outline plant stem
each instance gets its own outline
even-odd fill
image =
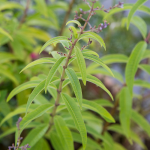
[[[26,7],[24,11],[23,15],[20,21],[20,23],[18,27],[18,29],[21,28],[22,25],[25,21],[26,15],[27,17],[27,12],[29,8],[30,2],[32,0],[27,0]]]
[[[65,70],[68,66],[68,63],[71,56],[72,52],[79,38],[78,37],[78,39],[76,39],[73,43],[68,55],[67,58],[65,65],[64,67],[63,65],[63,70],[60,81],[59,88],[57,92],[57,97],[56,99],[54,108],[51,114],[51,119],[49,125],[49,129],[48,127],[47,133],[49,132],[53,124],[54,118],[54,117],[56,114],[57,107],[59,106],[60,95],[62,90],[62,86],[64,79],[65,74]],[[90,19],[91,15],[93,11],[94,3],[93,3],[92,7],[88,16],[87,20],[82,28],[83,29],[81,29],[79,37],[80,37],[81,34],[83,34],[83,32],[87,24]]]

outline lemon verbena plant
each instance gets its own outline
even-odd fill
[[[114,123],[115,121],[111,115],[106,109],[94,102],[87,100],[83,99],[82,94],[81,81],[85,86],[87,81],[93,83],[107,92],[111,99],[113,100],[113,96],[105,86],[99,79],[92,75],[87,73],[86,68],[86,64],[85,59],[91,60],[101,66],[109,72],[113,76],[112,71],[102,62],[97,53],[92,50],[86,48],[92,43],[92,39],[97,41],[105,50],[106,48],[105,44],[102,38],[98,34],[106,28],[110,24],[105,21],[97,26],[92,27],[90,23],[90,18],[95,15],[97,11],[102,11],[107,13],[112,9],[117,8],[115,7],[122,8],[124,3],[120,2],[111,8],[105,10],[104,6],[100,7],[95,7],[96,0],[90,0],[90,3],[85,0],[83,1],[89,6],[89,10],[87,11],[80,9],[80,14],[77,12],[75,12],[74,20],[68,21],[67,24],[76,24],[78,28],[76,28],[73,26],[69,26],[70,36],[69,38],[65,36],[60,36],[52,38],[44,44],[40,52],[40,53],[48,46],[52,44],[56,45],[57,43],[61,43],[63,47],[66,51],[66,53],[58,52],[53,54],[54,58],[49,57],[43,58],[37,60],[32,62],[24,68],[21,72],[35,65],[47,63],[53,64],[52,65],[47,75],[40,75],[25,83],[19,86],[12,91],[8,96],[7,101],[9,101],[13,96],[22,91],[29,88],[34,88],[31,94],[30,93],[26,106],[22,109],[27,109],[24,117],[19,119],[17,123],[16,140],[15,145],[10,146],[9,149],[13,148],[14,150],[32,148],[39,139],[45,135],[45,137],[49,138],[51,143],[56,150],[74,150],[73,139],[82,142],[83,149],[85,149],[87,145],[87,130],[92,130],[92,127],[86,125],[84,121],[82,116],[82,112],[87,109],[91,110],[97,113],[109,123]],[[19,137],[24,129],[31,125],[32,121],[40,117],[42,115],[45,121],[38,126],[30,132],[28,140],[25,139],[21,144],[22,137]],[[45,93],[49,92],[55,99],[54,101],[45,101],[42,97],[37,100],[37,97],[44,89]],[[66,86],[70,84],[72,89],[74,93],[74,98],[65,90]],[[79,47],[78,44],[82,39],[88,39],[87,44],[82,47]],[[72,64],[73,61],[77,61],[79,72],[77,72],[73,69]],[[35,140],[31,144],[29,138],[32,138],[36,134]],[[79,19],[85,22],[83,26],[78,20]],[[66,123],[66,115],[71,119]],[[99,137],[103,142],[104,139],[100,134]],[[98,144],[98,149],[102,148]],[[66,113],[61,114],[62,110]],[[85,20],[84,15],[88,17]],[[88,26],[90,30],[86,30]]]

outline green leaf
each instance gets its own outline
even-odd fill
[[[89,74],[87,74],[87,79],[86,77],[87,81],[88,81],[96,85],[101,88],[105,91],[107,92],[107,93],[112,99],[113,101],[113,96],[112,95],[109,91],[99,79]],[[63,88],[68,84],[70,83],[70,80],[66,79],[63,83]],[[80,73],[76,73],[76,74],[78,78],[78,79],[82,79],[82,78]]]
[[[1,120],[0,126],[8,120],[14,116],[18,115],[19,114],[25,113],[26,112],[26,108],[17,108],[15,111],[11,112],[7,115]],[[31,109],[30,107],[29,111],[33,110]]]
[[[75,47],[75,49],[77,60],[78,66],[80,70],[82,76],[82,80],[85,86],[86,84],[86,64],[83,56],[81,50],[77,47]]]
[[[5,31],[5,30],[0,27],[0,33],[8,37],[9,39],[13,41],[13,39],[10,34]]]
[[[76,74],[73,69],[66,69],[66,73],[71,83],[72,87],[77,99],[81,109],[82,109],[82,91],[81,86]]]
[[[90,150],[101,150],[101,148],[98,143],[93,140],[92,139],[88,137],[87,140],[87,145],[86,150],[89,150],[88,148],[92,148]],[[78,143],[82,143],[82,140],[80,134],[77,133],[72,131],[72,133],[71,131],[74,141]],[[83,150],[83,149],[82,148],[82,150]]]
[[[20,71],[20,73],[25,70],[35,65],[46,63],[56,63],[56,59],[52,58],[47,58],[49,57],[45,58],[47,57],[43,58],[42,58],[34,61],[29,64],[24,68]]]
[[[133,110],[132,111],[132,115],[131,116],[132,120],[138,124],[150,137],[150,125],[146,119],[140,114],[137,112]]]
[[[130,11],[128,15],[127,24],[127,29],[129,29],[130,22],[132,17],[138,8],[148,0],[137,0],[137,1],[133,6]]]
[[[5,68],[1,65],[0,66],[0,74],[1,74],[8,78],[12,81],[17,85],[18,85],[18,82],[14,75],[13,76],[12,72],[9,71],[9,70]]]
[[[28,145],[32,147],[31,148],[43,137],[46,132],[48,128],[48,125],[43,125],[39,127],[37,127],[31,130],[27,136],[25,138],[21,144],[21,146],[23,146],[27,144],[30,144]]]
[[[71,133],[69,129],[66,125],[66,124],[62,118],[63,117],[57,116],[54,118],[54,122],[57,133],[59,135],[62,145],[64,145],[65,149],[68,150],[73,150],[74,148],[73,143],[73,139]]]
[[[144,20],[138,16],[134,16],[133,18],[132,16],[131,23],[133,24],[138,28],[142,35],[144,39],[146,38],[147,34],[147,26]]]
[[[65,150],[65,148],[61,141],[60,137],[59,137],[56,133],[52,132],[50,134],[50,140],[52,144],[52,146],[53,146],[55,150]]]
[[[116,13],[122,12],[123,11],[132,9],[132,8],[134,4],[124,4],[124,7],[120,9],[121,8],[116,8],[111,10],[109,13],[105,13],[105,15],[103,19],[104,20],[108,20],[106,19]],[[137,11],[141,11],[146,13],[149,14],[150,14],[150,8],[146,6],[143,5],[139,7]]]
[[[97,34],[93,32],[88,32],[83,34],[82,34],[79,39],[79,40],[85,38],[90,38],[94,39],[99,42],[100,45],[104,47],[105,51],[106,49],[106,47],[104,42],[102,38]]]
[[[20,92],[27,89],[35,87],[41,82],[39,81],[30,81],[25,83],[24,83],[20,85],[14,89],[12,90],[7,99],[7,102],[14,96]]]
[[[100,59],[100,58],[97,57],[92,55],[86,54],[83,53],[83,56],[87,59],[91,60],[97,63],[107,70],[112,76],[114,76],[112,72],[109,68],[109,67],[104,64]]]
[[[107,122],[111,122],[113,123],[116,121],[114,119],[107,110],[100,105],[99,105],[96,103],[92,101],[86,100],[83,99],[83,107],[84,107],[91,110],[96,112],[104,118]]]
[[[47,88],[49,84],[53,78],[56,72],[59,68],[63,61],[66,57],[60,57],[59,61],[58,59],[57,61],[52,67],[50,70],[45,83],[45,92],[47,92]]]
[[[125,55],[121,54],[109,54],[111,55],[106,55],[102,57],[101,58],[101,59],[105,65],[106,64],[119,63],[127,63],[128,59],[129,58]]]
[[[104,107],[113,107],[113,105],[109,100],[103,99],[97,99],[93,101],[98,104],[103,106]]]
[[[139,86],[145,88],[150,88],[150,83],[144,80],[143,80],[137,79],[139,80],[135,80],[134,83],[135,86]]]
[[[142,59],[150,58],[150,50],[146,50],[143,55]]]
[[[55,44],[62,41],[68,41],[69,42],[68,38],[64,36],[57,36],[59,37],[55,37],[46,42],[43,46],[40,51],[40,53],[49,45],[53,43],[55,43]]]
[[[114,149],[117,150],[128,150],[122,146],[122,145],[118,143],[114,143]]]
[[[22,7],[19,3],[13,2],[4,2],[6,3],[2,3],[0,6],[0,11],[7,9],[23,9],[23,5]]]
[[[150,66],[145,64],[141,64],[140,66],[139,64],[139,68],[146,72],[150,75]]]
[[[132,98],[130,94],[129,89],[126,87],[122,88],[122,89],[119,95],[119,99],[120,111],[119,116],[122,128],[124,133],[129,140],[130,137],[130,119],[132,114],[131,109],[132,111]]]
[[[104,150],[110,150],[114,149],[114,141],[111,135],[107,132],[104,133],[104,138],[108,140],[106,141],[109,141],[109,145],[107,142],[104,142]]]
[[[80,110],[76,104],[75,101],[74,101],[66,94],[62,94],[62,97],[66,105],[68,110],[71,115],[78,130],[79,131],[82,138],[82,142],[84,150],[86,148],[87,138],[87,134],[85,125],[83,120],[82,117]]]
[[[4,52],[0,52],[0,63],[2,63],[13,60],[19,60],[19,58],[14,55],[10,53]]]
[[[69,29],[70,27],[73,32],[73,34],[76,40],[78,37],[77,29],[73,26],[69,26]]]
[[[41,116],[51,108],[54,106],[51,104],[44,104],[42,105],[41,105],[35,109],[31,112],[29,113],[24,117],[23,118],[20,124],[21,132],[32,120],[36,119],[36,118]]]
[[[79,26],[81,26],[80,22],[76,20],[71,20],[67,22],[66,25],[71,24],[69,23],[74,23],[78,25]]]
[[[99,55],[94,51],[88,49],[84,49],[83,51],[82,49],[82,53],[91,54],[96,56],[99,57]]]
[[[135,74],[138,68],[138,66],[143,55],[145,50],[146,50],[147,45],[146,42],[139,42],[134,48],[129,58],[128,62],[126,66],[125,73],[126,83],[129,89],[131,94],[132,94],[134,79]]]

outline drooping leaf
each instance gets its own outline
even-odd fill
[[[79,40],[85,38],[90,38],[94,39],[99,42],[100,45],[104,47],[105,51],[106,49],[106,48],[105,44],[103,40],[100,36],[93,32],[88,32],[83,34],[82,34],[79,39]]]
[[[113,75],[111,76],[114,76],[112,72],[109,68],[109,67],[104,64],[100,59],[101,58],[99,58],[95,56],[83,53],[83,56],[87,59],[91,60],[97,63],[104,68],[110,73]]]
[[[19,3],[13,2],[4,2],[6,3],[2,3],[0,6],[0,11],[7,9],[23,9],[23,5],[22,7]]]
[[[148,88],[149,90],[150,86],[150,83],[144,80],[138,79],[134,81],[134,85],[137,86],[143,87],[144,88]]]
[[[113,96],[112,95],[109,91],[99,79],[89,74],[87,74],[87,81],[88,81],[96,85],[101,88],[105,91],[107,92],[107,93],[112,99],[113,101]],[[63,82],[63,88],[68,84],[71,82],[69,81],[71,80],[67,79]],[[82,79],[81,74],[80,73],[76,73],[78,78],[78,79]]]
[[[130,22],[132,18],[132,17],[138,8],[148,0],[137,0],[137,1],[133,6],[130,11],[128,15],[127,24],[127,29],[129,29]]]
[[[32,120],[36,119],[36,118],[41,116],[51,108],[54,106],[51,104],[44,104],[42,105],[41,105],[35,109],[31,112],[29,113],[24,117],[23,118],[20,124],[21,132]]]
[[[78,25],[79,26],[81,26],[80,22],[76,20],[71,20],[67,22],[66,25],[71,24],[69,23],[74,23]]]
[[[61,143],[62,143],[63,146],[64,144],[65,149],[67,150],[71,150],[75,149],[73,147],[73,139],[71,133],[69,129],[66,125],[66,124],[62,118],[63,117],[57,116],[54,118],[54,124],[58,135],[59,135]]]
[[[98,99],[94,100],[94,102],[104,107],[113,107],[113,105],[109,100],[103,99]]]
[[[0,52],[0,63],[2,63],[13,60],[19,60],[19,58],[12,54],[7,52]]]
[[[86,84],[86,64],[83,56],[81,50],[77,47],[75,47],[75,51],[77,59],[78,66],[80,70],[82,76],[82,80],[85,86]]]
[[[7,98],[7,102],[14,96],[20,92],[27,89],[35,87],[41,82],[39,81],[29,81],[27,82],[22,84],[17,87],[11,91],[11,92]]]
[[[131,109],[132,111],[132,99],[128,88],[126,87],[122,88],[122,89],[119,95],[119,99],[120,111],[119,116],[122,128],[124,133],[129,140],[130,136],[130,119],[132,114]]]
[[[106,142],[104,142],[104,150],[110,150],[114,149],[114,141],[111,135],[107,132],[104,133],[105,140],[106,138],[108,142],[109,140],[109,144]]]
[[[115,120],[114,119],[107,110],[100,105],[99,105],[96,103],[92,101],[90,101],[83,99],[83,107],[84,107],[91,110],[96,112],[100,115],[108,122],[113,122],[114,124]]]
[[[27,103],[26,110],[26,115],[27,113],[27,112],[32,102],[35,98],[44,88],[45,84],[45,80],[41,82],[40,82],[34,89],[30,95]]]
[[[89,150],[88,148],[92,148],[90,150],[101,150],[101,148],[98,143],[95,142],[95,141],[88,137],[87,140],[87,146],[86,150]],[[72,131],[72,133],[71,131],[74,141],[78,143],[82,143],[82,140],[80,134],[77,133]],[[83,150],[83,149],[82,148],[82,150]]]
[[[84,150],[86,148],[87,138],[87,134],[85,125],[83,120],[82,117],[80,110],[76,104],[74,100],[73,102],[72,98],[66,94],[62,94],[62,97],[66,105],[69,112],[72,117],[77,128],[80,133],[80,134],[82,138],[82,142]]]
[[[50,136],[50,140],[55,150],[65,150],[65,148],[61,141],[60,137],[55,133],[53,132],[51,132]]]
[[[137,112],[133,110],[132,111],[132,115],[131,116],[132,120],[138,124],[150,137],[150,125],[146,119],[140,114]]]
[[[52,58],[47,58],[49,57],[45,58],[47,57],[43,58],[41,58],[32,62],[29,64],[24,68],[20,71],[20,73],[25,70],[35,65],[41,64],[44,63],[56,63],[56,59]]]
[[[55,37],[46,42],[43,46],[40,51],[40,53],[49,45],[55,43],[55,44],[62,41],[68,41],[69,42],[68,38],[64,36],[57,36],[59,37]]]
[[[45,83],[45,93],[47,90],[47,88],[49,84],[54,76],[56,72],[59,68],[61,64],[66,57],[62,57],[58,60],[57,61],[52,67],[50,70]]]
[[[131,94],[132,94],[134,79],[135,74],[138,68],[138,66],[143,55],[145,50],[146,50],[146,46],[147,46],[146,42],[139,42],[134,48],[129,58],[128,62],[126,66],[125,73],[126,83],[129,89]]]
[[[28,145],[32,148],[44,135],[48,128],[48,125],[43,125],[39,127],[37,127],[31,130],[27,136],[25,138],[21,144],[21,146],[23,146],[27,144],[30,144]]]
[[[144,53],[142,59],[150,58],[150,50],[147,49]]]
[[[84,49],[83,51],[82,49],[82,53],[91,54],[96,56],[99,57],[99,55],[94,51],[88,49]]]
[[[66,73],[71,83],[72,87],[77,99],[81,109],[82,109],[82,92],[81,85],[80,84],[77,76],[73,69],[66,69]]]
[[[1,74],[8,78],[12,81],[17,85],[18,85],[18,82],[14,75],[13,76],[12,72],[9,71],[9,70],[5,68],[1,65],[0,66],[0,74]]]
[[[13,41],[13,39],[10,34],[5,31],[5,30],[0,27],[0,33],[8,37],[9,39]]]
[[[122,12],[123,11],[132,9],[132,8],[134,4],[124,4],[124,7],[120,9],[121,8],[116,8],[111,10],[110,12],[106,14],[106,12],[103,19],[105,20],[109,17],[116,13]],[[141,11],[146,13],[149,14],[150,14],[150,8],[146,6],[143,5],[139,7],[137,11]]]
[[[145,64],[141,64],[140,66],[139,64],[139,68],[148,73],[149,75],[150,73],[150,66]]]
[[[101,58],[101,59],[105,65],[106,64],[119,63],[126,63],[128,61],[128,57],[126,55],[120,54],[109,54],[111,55],[106,55],[102,57]]]

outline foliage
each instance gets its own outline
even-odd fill
[[[150,70],[149,63],[150,53],[148,49],[150,37],[150,32],[147,36],[147,21],[139,16],[134,15],[136,11],[141,11],[149,15],[150,8],[143,5],[147,0],[139,0],[134,4],[124,4],[121,2],[107,9],[96,0],[84,0],[74,7],[77,2],[72,0],[69,5],[64,1],[53,1],[27,0],[25,4],[25,9],[20,3],[4,0],[0,2],[0,19],[4,21],[0,23],[0,85],[0,128],[0,143],[4,143],[8,148],[17,150],[22,149],[39,150],[43,149],[68,150],[78,149],[95,150],[99,149],[108,150],[114,149],[121,150],[128,149],[128,146],[121,142],[121,139],[131,145],[138,144],[142,149],[147,149],[146,145],[141,141],[147,139],[150,135],[150,126],[143,113],[141,114],[143,108],[137,104],[149,96],[145,91],[150,89],[150,83],[140,75],[144,73],[150,75]],[[117,18],[121,14],[118,28],[130,35],[132,31],[132,24],[139,30],[140,36],[139,40],[132,36],[132,49],[130,48],[128,53],[113,54],[108,50],[109,55],[99,56],[107,53],[107,45],[111,45],[111,40],[120,41],[121,37],[108,39],[112,32],[119,30],[108,31],[108,26],[113,27],[105,19],[109,20],[113,22],[113,17]],[[68,18],[72,11],[80,8],[80,12],[75,12],[74,20]],[[120,65],[123,72],[119,72],[113,69],[114,64]],[[13,133],[12,139],[15,144],[8,146],[13,141],[3,142]],[[129,13],[127,17],[122,17],[121,12],[129,9]],[[60,12],[67,13],[62,24],[61,20]],[[142,92],[136,94],[135,89],[136,85],[140,87]],[[99,23],[96,17],[102,18],[103,23]],[[144,139],[140,138],[140,133],[144,134]],[[30,8],[33,12],[28,15]],[[116,84],[119,88],[115,91]],[[98,22],[94,23],[93,18]]]

